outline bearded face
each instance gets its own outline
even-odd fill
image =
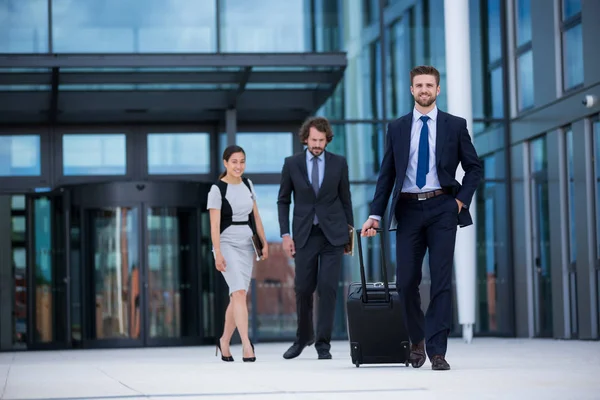
[[[411,87],[411,92],[414,98],[416,103],[423,107],[428,107],[432,105],[436,100],[437,96],[440,92],[440,88],[437,83],[436,78],[432,75],[418,75],[413,78],[413,83]]]

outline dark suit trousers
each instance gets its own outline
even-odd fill
[[[296,295],[298,324],[296,342],[300,344],[306,344],[315,338],[313,328],[313,296],[316,288],[319,297],[318,302],[318,310],[317,333],[315,345],[317,349],[329,350],[333,326],[337,291],[340,278],[342,260],[344,247],[331,245],[319,227],[313,225],[306,245],[296,250],[295,257],[295,291]]]
[[[425,338],[427,354],[431,357],[435,355],[446,355],[447,341],[452,322],[452,293],[451,289],[453,261],[458,215],[458,207],[455,199],[449,195],[440,195],[427,200],[399,199],[395,212],[398,223],[396,235],[397,245],[397,288],[404,305],[406,322],[411,341],[416,344]],[[422,310],[419,289],[422,277],[422,264],[427,248],[429,252],[429,264],[431,280],[430,302],[425,315]]]

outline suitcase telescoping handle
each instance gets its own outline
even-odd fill
[[[359,259],[360,271],[362,290],[362,301],[366,303],[368,302],[368,299],[366,285],[366,276],[363,255],[362,248],[361,229],[356,230]],[[388,302],[390,301],[390,297],[388,279],[387,275],[386,260],[385,248],[383,234],[383,230],[379,228],[375,230],[379,234],[381,242],[381,252],[382,260],[381,265],[383,273],[383,283],[385,294],[385,301]]]

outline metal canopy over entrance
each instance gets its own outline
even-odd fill
[[[226,121],[226,110],[234,110],[237,122],[300,121],[321,107],[332,94],[343,76],[347,61],[345,53],[296,53],[292,54],[52,54],[0,55],[0,124],[154,122]]]

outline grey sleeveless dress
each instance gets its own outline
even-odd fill
[[[252,231],[249,225],[230,225],[221,233],[220,240],[221,252],[226,262],[226,271],[222,273],[229,288],[229,295],[236,291],[243,290],[248,291],[252,274],[253,262],[255,255],[251,239]],[[227,192],[225,197],[232,207],[232,221],[248,221],[248,216],[252,210],[256,196],[252,182],[249,180],[251,192],[244,183],[234,184],[228,184]],[[221,209],[221,193],[217,185],[213,185],[208,195],[207,209]]]

